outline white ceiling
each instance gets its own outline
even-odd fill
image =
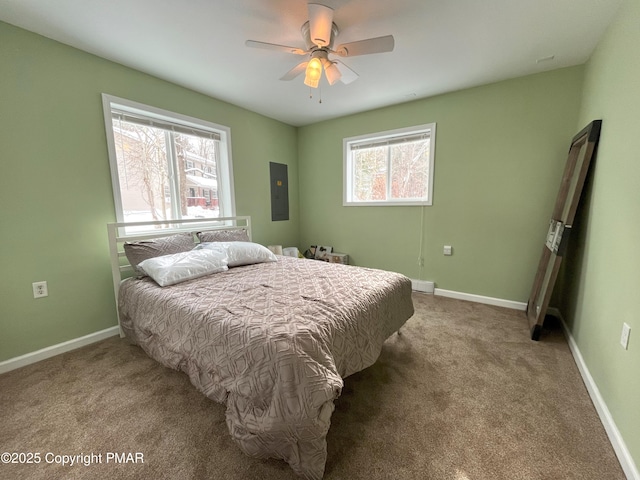
[[[394,52],[340,59],[361,76],[350,85],[321,83],[322,104],[318,102],[318,91],[314,90],[314,99],[309,98],[310,89],[303,84],[303,76],[287,82],[278,79],[303,58],[282,52],[249,48],[243,43],[248,39],[304,48],[300,27],[307,19],[307,0],[0,0],[0,20],[158,77],[293,125],[299,126],[362,111],[533,73],[585,63],[622,0],[314,0],[334,8],[334,20],[340,31],[335,45],[390,34],[396,38]],[[553,56],[551,60],[538,61]]]

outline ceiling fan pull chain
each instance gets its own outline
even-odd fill
[[[319,96],[319,104],[323,103],[322,102],[322,95],[321,97],[322,93],[320,85],[318,88]]]

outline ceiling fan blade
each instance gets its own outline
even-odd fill
[[[339,45],[334,53],[343,57],[348,57],[360,55],[389,52],[393,51],[395,43],[392,35],[383,36]]]
[[[285,75],[280,78],[280,80],[288,81],[293,79],[305,71],[309,61],[305,61],[300,63],[287,72]]]
[[[245,43],[246,46],[254,48],[259,48],[263,49],[281,51],[298,55],[304,55],[308,53],[308,52],[299,48],[263,42],[251,40],[247,40]]]
[[[331,42],[333,15],[333,9],[324,5],[313,3],[309,3],[308,6],[310,33],[310,38],[312,43],[320,47],[328,46]]]
[[[337,81],[341,79],[342,75],[338,67],[331,61],[326,58],[322,58],[321,61],[323,65],[326,77],[330,85],[334,85]]]
[[[356,80],[360,76],[356,72],[349,67],[343,63],[337,60],[332,63],[337,67],[341,74],[341,78],[340,79],[344,84],[348,84]]]

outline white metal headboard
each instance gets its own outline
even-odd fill
[[[108,223],[107,227],[114,292],[117,310],[119,288],[122,281],[128,274],[133,272],[133,267],[128,263],[123,246],[126,242],[132,242],[166,237],[179,233],[191,233],[195,236],[197,232],[228,230],[246,230],[249,238],[252,239],[250,216],[239,216],[237,217],[225,217],[205,219],[172,220],[158,221]],[[119,334],[123,335],[122,328]]]

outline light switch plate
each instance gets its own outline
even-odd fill
[[[620,342],[622,346],[625,350],[628,349],[629,338],[630,334],[631,327],[626,323],[623,323],[623,326],[621,335]]]

